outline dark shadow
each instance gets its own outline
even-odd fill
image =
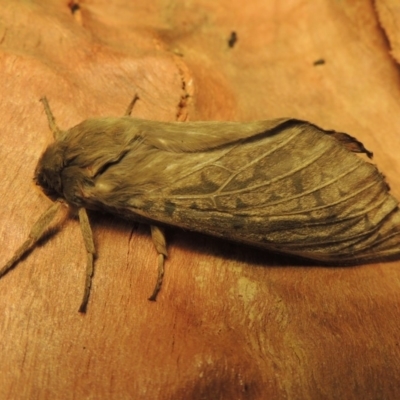
[[[234,260],[263,267],[352,267],[380,262],[400,260],[400,255],[392,257],[383,258],[372,262],[368,262],[355,259],[349,262],[326,262],[298,257],[293,255],[277,253],[269,250],[208,235],[171,226],[166,226],[165,232],[167,240],[168,248],[175,247],[181,248],[198,255],[205,254],[230,260]],[[125,231],[129,235],[135,228],[135,235],[146,236],[151,240],[149,226],[143,223],[122,219],[113,215],[90,211],[90,219],[94,235],[97,227],[109,230]]]

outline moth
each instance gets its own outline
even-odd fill
[[[160,122],[129,117],[138,96],[134,97],[123,117],[88,119],[66,131],[58,129],[46,98],[41,99],[55,140],[42,154],[35,171],[34,180],[54,202],[33,227],[27,240],[0,271],[0,277],[15,265],[20,259],[44,234],[64,202],[78,213],[87,253],[86,280],[84,294],[79,311],[85,312],[89,298],[95,253],[95,248],[86,209],[111,213],[126,219],[148,223],[158,255],[158,278],[154,291],[149,300],[155,300],[161,286],[167,252],[164,227],[170,225],[212,235],[278,252],[315,260],[323,264],[365,263],[400,256],[400,214],[397,201],[390,194],[384,178],[375,166],[356,153],[363,153],[371,159],[372,155],[359,141],[345,133],[324,130],[306,121],[287,118],[249,122]]]

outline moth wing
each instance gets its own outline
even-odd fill
[[[245,123],[241,122],[226,122],[222,123],[217,121],[201,122],[162,122],[126,117],[120,118],[106,118],[88,119],[69,130],[63,138],[64,156],[68,166],[89,167],[91,176],[94,176],[106,166],[120,161],[128,152],[139,153],[144,149],[143,144],[151,148],[174,153],[207,151],[214,148],[224,146],[242,140],[246,140],[259,135],[273,135],[276,128],[286,123],[289,119],[278,119]],[[139,158],[143,154],[138,154]]]
[[[308,123],[294,120],[280,120],[274,122],[268,121],[265,126],[239,123],[207,124],[209,123],[172,124],[175,130],[167,130],[161,135],[148,130],[141,144],[135,143],[133,148],[121,160],[99,176],[89,197],[100,206],[118,208],[126,216],[136,216],[270,249],[325,261],[351,261],[357,258],[365,260],[400,252],[398,248],[393,250],[393,240],[399,242],[400,219],[396,201],[389,193],[385,181],[374,166],[351,152],[364,150],[359,142],[336,137]],[[195,127],[200,128],[199,140],[189,141],[195,134]],[[248,129],[244,134],[235,131],[235,127]],[[209,134],[210,125],[221,131]]]
[[[176,153],[183,152],[198,152],[207,151],[243,140],[256,140],[258,136],[273,136],[281,126],[291,122],[289,118],[278,119],[248,122],[221,122],[217,121],[185,122],[169,122],[161,123],[153,121],[149,121],[135,120],[136,125],[143,134],[144,142],[149,145],[158,149]],[[140,128],[141,121],[144,122],[143,128]]]

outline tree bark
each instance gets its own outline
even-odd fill
[[[157,277],[157,256],[147,227],[111,216],[90,213],[98,255],[87,315],[77,313],[85,279],[85,250],[77,221],[71,218],[0,280],[0,398],[5,399],[282,399],[358,399],[395,398],[400,388],[399,306],[400,302],[400,262],[329,268],[175,229],[167,230],[169,254],[163,286],[156,303],[147,301]],[[0,0],[0,85],[2,89],[0,167],[1,260],[5,263],[26,237],[30,228],[51,202],[32,183],[33,172],[42,151],[53,139],[39,98],[47,95],[59,128],[67,129],[89,117],[122,115],[135,93],[140,97],[132,112],[135,117],[166,121],[207,120],[246,120],[291,117],[307,120],[325,128],[350,133],[374,153],[374,160],[391,186],[393,195],[400,199],[400,91],[398,66],[391,55],[385,28],[384,2],[377,2],[380,17],[371,1],[275,1],[195,0],[190,2],[106,0],[43,1]]]

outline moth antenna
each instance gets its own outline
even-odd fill
[[[39,241],[60,209],[61,207],[61,202],[58,201],[54,203],[44,212],[33,226],[28,236],[28,238],[19,248],[14,254],[12,258],[8,261],[6,265],[1,268],[0,273],[0,278],[8,272],[22,257],[26,252],[33,248],[35,244]]]
[[[42,97],[40,100],[43,104],[44,108],[48,121],[49,127],[53,134],[54,139],[56,139],[56,140],[61,136],[62,132],[57,126],[55,120],[54,115],[53,115],[46,97]]]
[[[92,279],[94,271],[94,267],[95,247],[91,228],[87,213],[85,208],[80,208],[78,212],[79,216],[81,230],[84,241],[87,254],[87,258],[86,273],[84,293],[80,307],[78,312],[86,313],[87,306],[89,298],[91,286],[92,286]]]
[[[148,299],[148,300],[152,301],[156,301],[156,298],[161,288],[163,280],[164,272],[164,261],[167,256],[166,242],[165,235],[162,229],[156,226],[151,225],[151,233],[154,244],[158,253],[159,253],[158,258],[158,275],[155,287],[152,294]]]
[[[139,100],[139,97],[136,93],[134,97],[128,106],[124,115],[125,116],[130,116],[133,108],[137,100]]]

